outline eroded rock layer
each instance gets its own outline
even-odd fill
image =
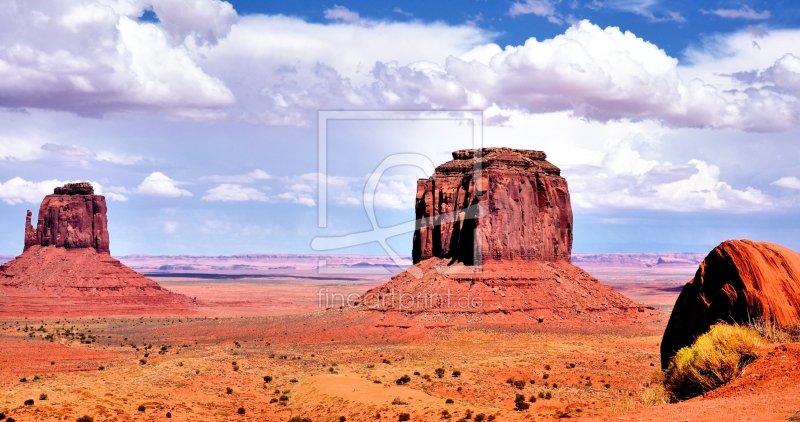
[[[433,176],[419,181],[416,202],[417,228],[414,237],[413,254],[414,266],[360,297],[360,308],[375,311],[401,311],[407,314],[467,314],[472,315],[519,314],[538,321],[610,321],[625,318],[655,315],[654,311],[632,301],[570,263],[572,240],[572,214],[567,183],[557,167],[546,161],[544,152],[501,148],[454,151],[452,160],[437,167]]]
[[[728,240],[713,249],[699,266],[694,278],[684,286],[673,309],[661,343],[662,368],[668,366],[670,360],[681,348],[692,344],[696,337],[704,333],[717,321],[744,324],[756,320],[769,321],[780,326],[789,326],[800,323],[800,254],[776,244],[746,240]]]
[[[470,265],[492,261],[524,260],[537,261],[569,261],[572,243],[572,213],[566,180],[560,176],[560,169],[545,160],[545,152],[502,148],[484,148],[477,150],[462,150],[453,153],[453,160],[438,166],[432,178],[418,180],[416,207],[417,229],[414,234],[413,259],[415,263],[432,257],[452,259]]]
[[[88,183],[73,183],[55,189],[54,194],[47,195],[41,203],[38,215],[37,227],[33,228],[31,224],[32,213],[28,209],[25,231],[25,250],[35,246],[53,246],[71,249],[92,248],[101,253],[109,253],[109,236],[107,226],[107,209],[105,198],[99,195],[94,195],[92,186]]]
[[[419,278],[411,271],[398,274],[385,284],[369,291],[361,297],[360,306],[365,309],[385,311],[488,314],[495,313],[525,312],[543,320],[604,320],[653,311],[632,301],[599,281],[581,269],[564,261],[549,262],[535,261],[486,262],[480,268],[459,264],[450,264],[448,259],[432,258],[415,265],[424,274]]]

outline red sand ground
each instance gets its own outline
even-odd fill
[[[618,321],[583,323],[545,319],[541,322],[530,313],[514,312],[479,315],[412,314],[338,309],[305,313],[315,308],[320,288],[365,292],[375,280],[358,283],[348,280],[204,280],[170,279],[164,285],[198,299],[200,316],[0,320],[0,411],[19,420],[73,420],[89,413],[97,420],[164,420],[168,410],[175,420],[236,420],[285,421],[300,414],[316,421],[334,421],[345,415],[348,421],[377,420],[397,421],[399,413],[408,412],[413,421],[441,420],[441,412],[446,409],[456,421],[470,412],[496,416],[498,421],[549,420],[565,414],[588,420],[725,421],[729,420],[782,421],[799,410],[800,344],[769,346],[772,352],[750,365],[743,377],[709,395],[682,403],[643,408],[638,400],[659,360],[658,350],[667,315],[658,311],[638,312],[634,323],[622,324]],[[550,391],[552,399],[537,398],[528,411],[513,411],[514,395],[536,396]],[[634,273],[610,271],[597,277],[627,284]],[[511,377],[528,381],[521,391],[505,382]],[[662,276],[645,273],[642,290]],[[412,381],[400,387],[393,382],[406,373]],[[445,376],[437,379],[433,370],[445,367]],[[235,413],[238,407],[246,408],[244,417]],[[641,296],[663,298],[664,292]],[[22,405],[26,399],[34,399],[34,406]],[[280,405],[280,396],[287,396],[286,406]],[[461,377],[450,376],[455,369],[461,371]],[[266,385],[264,374],[275,378]]]

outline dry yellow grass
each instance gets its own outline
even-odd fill
[[[698,338],[693,345],[679,350],[664,374],[664,385],[666,389],[675,399],[682,400],[694,397],[723,385],[741,374],[745,365],[759,357],[759,348],[768,342],[755,330],[749,327],[719,323],[711,327],[709,331]]]

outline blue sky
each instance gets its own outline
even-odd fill
[[[25,209],[36,209],[43,196],[65,181],[90,180],[108,198],[112,254],[309,253],[312,238],[369,230],[371,226],[363,205],[365,180],[386,157],[399,153],[418,153],[437,165],[448,159],[451,150],[471,147],[471,127],[463,120],[343,120],[330,123],[328,134],[328,227],[317,228],[317,110],[483,111],[485,145],[544,150],[568,180],[575,213],[575,252],[650,251],[706,251],[727,238],[765,239],[799,249],[800,159],[800,8],[791,2],[741,1],[672,2],[658,0],[473,2],[261,2],[206,0],[73,0],[55,3],[0,1],[0,13],[8,17],[0,33],[0,254],[21,251]],[[425,176],[419,169],[402,166],[384,174],[374,196],[379,225],[389,226],[413,219],[415,180]],[[410,232],[389,240],[398,253],[410,253]],[[382,253],[375,243],[338,251],[348,253]]]

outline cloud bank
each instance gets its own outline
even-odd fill
[[[0,107],[28,107],[69,111],[85,116],[98,116],[112,112],[137,111],[159,111],[176,115],[211,117],[219,109],[233,104],[235,98],[222,81],[205,73],[191,57],[189,50],[191,45],[215,43],[230,30],[237,17],[230,4],[216,0],[187,0],[180,2],[157,0],[93,2],[89,1],[29,2],[4,2],[0,7],[5,22],[0,29]],[[153,9],[161,20],[158,24],[137,21],[146,9]]]
[[[734,83],[719,81],[719,72],[701,72],[691,59],[683,65],[655,45],[615,27],[601,28],[587,21],[576,22],[562,34],[546,40],[528,39],[523,45],[502,47],[490,42],[496,35],[472,26],[450,26],[439,23],[364,21],[357,12],[335,4],[323,14],[335,24],[315,24],[291,17],[258,15],[238,16],[229,3],[217,0],[151,0],[95,2],[75,0],[47,4],[29,3],[0,6],[0,11],[10,18],[0,31],[0,106],[12,108],[29,107],[69,111],[86,116],[135,111],[163,112],[175,117],[198,119],[229,118],[254,125],[309,125],[318,109],[487,109],[494,106],[533,114],[569,110],[575,117],[600,121],[653,119],[674,127],[729,128],[758,132],[783,131],[800,123],[800,71],[795,54],[762,54],[758,62],[742,62],[729,75],[757,74],[757,78],[733,78]],[[511,4],[509,15],[533,14],[560,21],[550,0],[525,0]],[[653,17],[652,1],[611,1],[603,6]],[[739,9],[720,9],[709,12],[726,18],[764,19],[770,11],[757,12],[744,5]],[[743,31],[751,42],[729,53],[742,58],[750,53],[744,50],[764,47],[775,34],[755,36]],[[137,18],[151,9],[159,22],[141,22]]]

